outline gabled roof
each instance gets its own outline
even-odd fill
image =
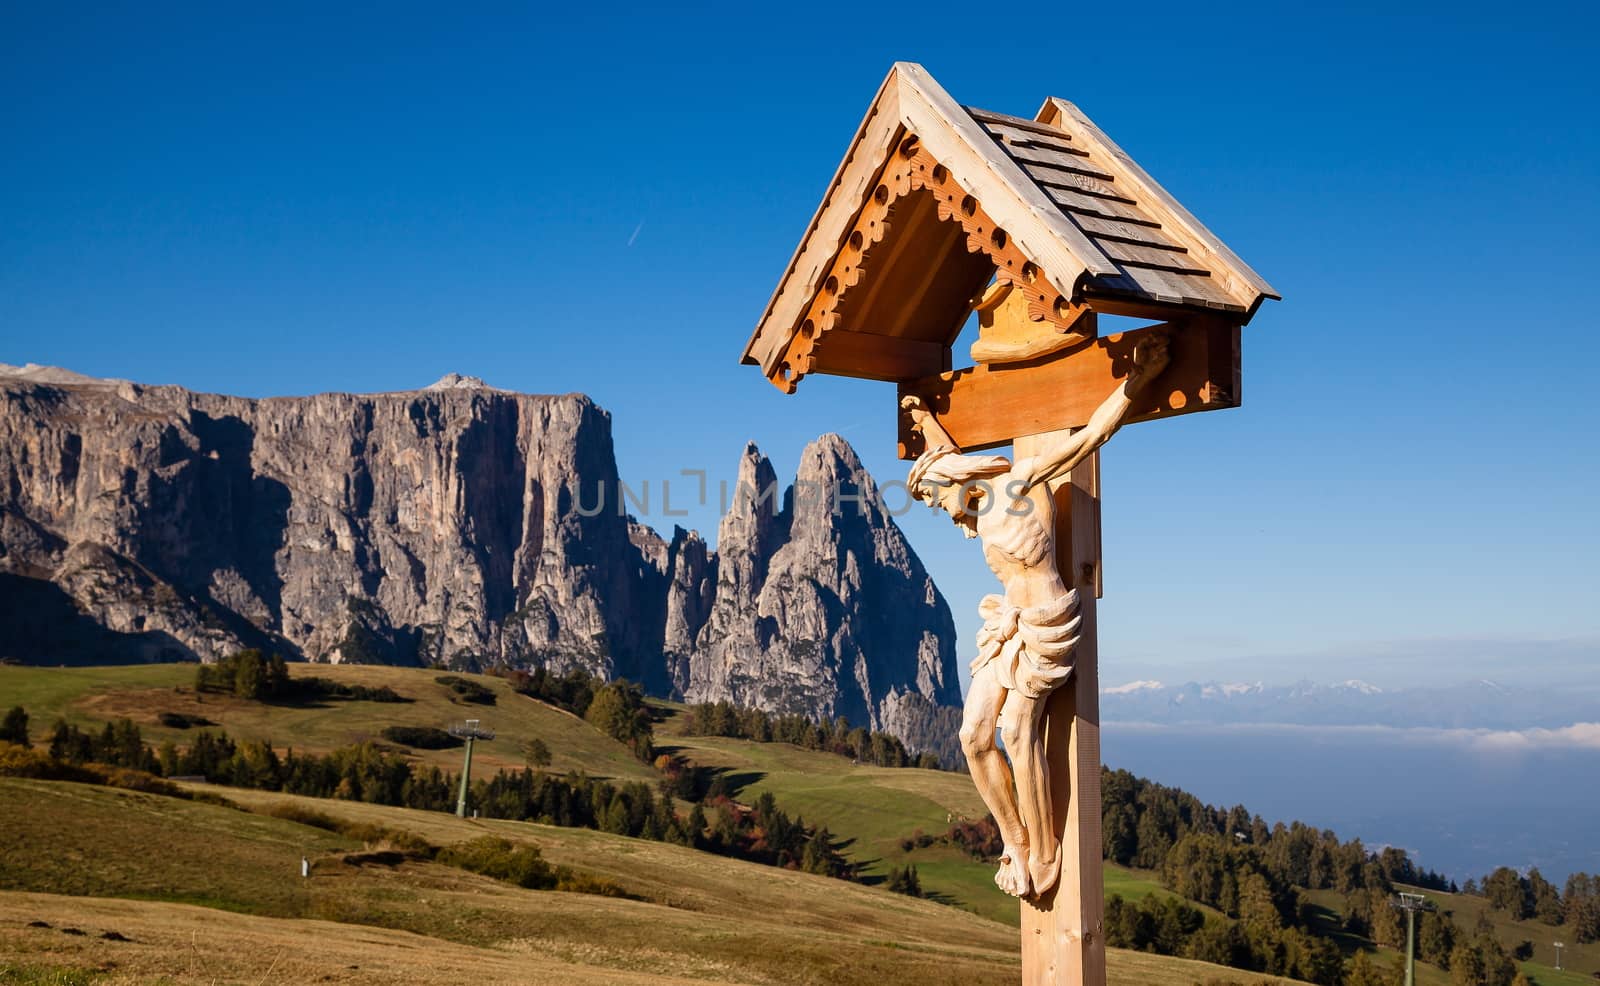
[[[787,391],[805,372],[831,372],[902,380],[949,368],[949,347],[971,310],[969,300],[991,277],[1026,285],[1033,319],[1067,323],[1067,307],[1168,318],[1190,311],[1246,323],[1264,298],[1278,294],[1169,195],[1071,103],[1050,98],[1033,120],[959,106],[919,64],[901,62],[890,69],[742,356]]]

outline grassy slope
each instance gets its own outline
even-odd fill
[[[354,866],[342,860],[351,843],[317,829],[219,806],[63,783],[0,778],[0,955],[29,966],[86,968],[116,963],[114,982],[147,982],[162,975],[177,983],[325,979],[345,983],[544,982],[957,983],[1015,978],[1015,931],[985,919],[866,887],[715,857],[672,846],[575,830],[248,791],[225,791],[237,803],[257,807],[292,802],[344,819],[408,829],[440,845],[489,833],[537,844],[550,859],[615,879],[641,901],[527,891],[432,863]],[[1219,974],[1215,967],[1146,955],[1112,952],[1112,983],[1188,985]],[[40,892],[88,893],[143,900],[83,901]],[[302,852],[315,860],[311,881],[295,875]],[[235,913],[173,904],[200,900]],[[134,940],[117,942],[96,937],[108,930]],[[87,936],[63,935],[63,924],[85,929]],[[1258,978],[1230,972],[1227,977],[1252,983]]]
[[[456,702],[447,688],[436,683],[437,671],[369,666],[291,665],[294,677],[324,677],[348,684],[388,685],[412,703],[335,702],[307,705],[270,705],[193,692],[194,665],[150,665],[49,669],[0,666],[0,709],[20,704],[28,710],[35,739],[43,739],[57,716],[85,727],[125,716],[135,721],[153,745],[169,738],[182,746],[189,732],[160,726],[157,716],[164,711],[202,716],[220,724],[235,738],[270,741],[281,750],[291,745],[300,750],[325,751],[369,739],[377,741],[387,725],[445,726],[460,719],[478,718],[498,731],[494,740],[476,744],[474,759],[480,769],[523,768],[523,744],[536,737],[543,739],[554,754],[553,770],[583,769],[595,776],[654,782],[657,775],[622,746],[571,715],[513,692],[503,680],[487,676],[466,675],[497,692],[495,706]],[[461,750],[416,751],[419,758],[459,772],[462,757]]]
[[[1578,945],[1568,929],[1549,926],[1536,921],[1515,921],[1503,912],[1491,909],[1482,897],[1417,890],[1427,895],[1441,910],[1452,912],[1456,923],[1469,931],[1477,926],[1481,914],[1487,916],[1497,940],[1509,951],[1525,940],[1534,942],[1534,961],[1519,963],[1519,967],[1541,986],[1593,986],[1597,981],[1594,974],[1600,972],[1600,942]],[[1566,945],[1562,959],[1564,968],[1560,973],[1554,969],[1552,941],[1563,941]]]
[[[377,737],[386,725],[441,725],[464,717],[480,717],[499,731],[496,739],[476,746],[478,769],[522,768],[522,744],[538,736],[554,754],[553,770],[581,769],[595,776],[654,782],[658,776],[624,748],[571,715],[512,692],[502,679],[468,675],[497,692],[496,706],[456,703],[431,671],[373,666],[291,665],[294,676],[319,676],[350,684],[387,685],[415,702],[408,703],[336,702],[315,706],[266,705],[192,692],[193,664],[53,669],[0,666],[0,709],[20,703],[29,710],[35,739],[42,739],[57,716],[87,727],[124,715],[139,724],[150,742],[185,742],[186,731],[161,727],[157,716],[166,711],[200,715],[219,723],[235,738],[271,740],[276,746],[322,751]],[[707,765],[726,769],[746,800],[770,789],[786,811],[826,825],[837,836],[849,840],[848,855],[866,865],[867,878],[881,877],[890,865],[916,864],[925,890],[940,901],[1015,925],[1018,905],[992,885],[993,868],[947,846],[902,852],[897,841],[919,830],[935,835],[945,832],[951,818],[981,817],[985,811],[968,776],[946,772],[854,766],[841,757],[778,744],[678,735],[677,704],[656,703],[667,719],[658,728],[660,743]],[[1131,898],[1165,892],[1153,875],[1109,866],[1106,876],[1107,891]],[[417,751],[419,759],[459,771],[460,751]]]
[[[1535,946],[1535,961],[1517,963],[1518,967],[1540,986],[1592,986],[1597,981],[1593,973],[1600,972],[1600,942],[1578,946],[1564,929],[1551,927],[1535,921],[1513,921],[1506,914],[1490,909],[1484,898],[1409,887],[1405,889],[1425,894],[1440,910],[1452,913],[1456,925],[1470,936],[1477,926],[1480,915],[1487,915],[1496,939],[1510,952],[1522,941],[1532,941]],[[1417,965],[1417,986],[1451,986],[1451,975],[1446,971],[1419,961]],[[1336,913],[1342,913],[1344,902],[1340,895],[1332,891],[1318,891],[1310,895],[1313,901]],[[1563,971],[1554,970],[1551,941],[1564,941],[1568,947],[1563,950]],[[1396,950],[1378,950],[1377,957],[1386,965],[1394,960]]]
[[[697,762],[724,769],[747,801],[769,790],[785,810],[826,824],[834,835],[851,841],[847,851],[855,859],[867,864],[867,875],[882,875],[890,865],[916,864],[924,890],[937,899],[1013,925],[1019,921],[1017,903],[993,886],[994,866],[976,861],[961,851],[943,845],[903,852],[898,841],[920,830],[933,836],[945,833],[953,819],[982,817],[986,811],[968,775],[948,772],[852,765],[841,757],[780,744],[760,744],[717,737],[685,737],[676,733],[676,723],[668,720],[658,731],[658,746],[677,750]],[[1135,900],[1152,893],[1167,894],[1152,874],[1108,865],[1106,873],[1106,890]]]
[[[191,693],[193,666],[138,666],[79,669],[0,668],[0,705],[25,704],[39,739],[58,714],[86,726],[127,715],[141,724],[150,740],[184,741],[185,732],[159,726],[156,715],[168,711],[205,715],[234,735],[309,749],[329,749],[377,736],[384,724],[435,725],[474,714],[499,728],[499,738],[481,746],[478,765],[522,768],[522,744],[538,735],[554,752],[556,769],[579,768],[595,775],[651,781],[655,776],[623,748],[572,716],[514,694],[499,679],[479,678],[500,695],[497,706],[470,706],[453,701],[431,672],[393,667],[293,666],[295,675],[323,675],[343,682],[387,685],[417,701],[409,704],[329,703],[324,706],[271,706]],[[916,831],[943,832],[952,817],[982,815],[981,803],[966,775],[854,766],[842,758],[775,744],[679,736],[669,706],[660,741],[703,763],[726,769],[749,797],[769,788],[788,811],[822,823],[851,844],[849,852],[877,875],[893,864],[914,862],[931,897],[1007,924],[1017,924],[1017,903],[994,889],[991,867],[944,846],[903,853],[898,840]],[[746,864],[593,832],[491,821],[466,823],[447,816],[340,802],[315,802],[319,809],[346,816],[395,815],[436,843],[468,836],[452,826],[475,826],[470,833],[509,826],[538,833],[538,843],[554,861],[615,878],[650,900],[709,913],[732,906],[727,919],[749,915],[752,898],[729,871],[748,872]],[[186,880],[164,873],[156,893],[117,883],[117,865],[108,863],[110,884],[95,893],[148,895],[242,909],[266,907],[257,894],[226,895],[204,877],[217,869],[208,861]],[[868,889],[824,881],[830,902],[842,893],[870,894],[870,908],[851,917],[850,928],[878,928],[881,909],[928,905]],[[1149,874],[1113,868],[1107,874],[1107,891],[1125,896],[1165,893]],[[68,849],[101,871],[107,839]],[[460,751],[423,753],[420,758],[456,769]],[[775,914],[787,911],[792,886],[761,904]],[[811,904],[798,904],[798,914],[787,914],[786,924],[807,928]],[[278,902],[273,912],[290,917],[323,916]],[[314,831],[318,852],[338,847],[338,837]],[[812,878],[755,867],[762,880]],[[228,793],[241,803],[279,797],[242,791]],[[262,819],[257,850],[279,821]],[[1138,957],[1164,971],[1182,967],[1154,957]],[[1008,961],[1015,935],[1002,928]],[[1183,981],[1185,974],[1138,981]],[[139,803],[118,795],[123,811]],[[293,892],[297,880],[287,880],[282,893]],[[438,930],[401,925],[431,935]]]

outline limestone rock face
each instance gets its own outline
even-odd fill
[[[8,580],[32,579],[25,590],[112,633],[99,660],[217,656],[244,645],[272,646],[312,660],[414,663],[442,660],[466,666],[539,660],[638,677],[645,636],[630,617],[639,580],[620,560],[634,556],[625,517],[595,507],[599,489],[616,486],[609,415],[583,396],[522,396],[461,384],[408,393],[251,400],[136,385],[56,384],[0,378],[1,566]],[[49,640],[32,633],[14,656],[48,659]]]
[[[931,710],[961,705],[954,656],[954,630],[949,608],[885,508],[878,489],[850,446],[838,435],[826,435],[805,447],[794,486],[775,504],[772,467],[752,444],[744,453],[737,496],[719,531],[715,591],[709,618],[697,636],[684,693],[692,701],[727,699],[738,705],[804,713],[814,718],[844,715],[853,723],[896,733],[916,747],[953,755],[954,719]]]
[[[0,657],[46,664],[213,658],[250,645],[317,661],[548,666],[637,679],[652,693],[833,717],[894,732],[914,747],[952,754],[958,693],[951,614],[846,442],[827,435],[806,448],[794,488],[781,493],[771,463],[751,444],[740,461],[739,493],[720,525],[717,552],[696,532],[674,529],[670,540],[621,512],[609,414],[582,395],[536,396],[496,390],[454,374],[419,392],[253,400],[90,378],[50,368],[0,366]]]

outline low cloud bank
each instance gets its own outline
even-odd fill
[[[1179,725],[1145,722],[1107,722],[1106,726],[1112,730],[1129,729],[1144,731],[1178,731],[1194,733],[1295,733],[1373,738],[1389,737],[1397,741],[1415,742],[1420,741],[1463,747],[1476,752],[1502,754],[1529,753],[1553,750],[1600,751],[1600,722],[1580,722],[1557,728],[1532,728],[1516,730],[1420,727],[1400,727],[1377,725],[1308,725],[1289,723],[1188,724]]]

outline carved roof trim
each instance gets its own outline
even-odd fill
[[[1264,298],[1279,298],[1276,292],[1140,168],[1072,103],[1052,97],[1033,120],[959,106],[919,64],[896,62],[878,91],[742,355],[743,363],[760,365],[770,378],[793,341],[902,136],[910,132],[959,181],[1060,291],[1071,299],[1225,313],[1246,322]]]

